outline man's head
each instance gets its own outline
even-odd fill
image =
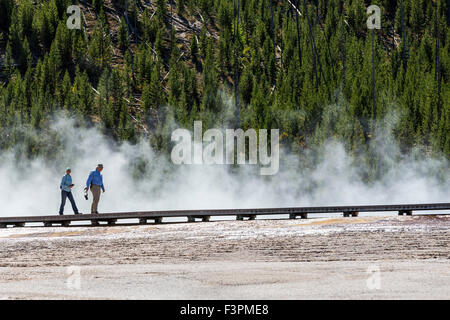
[[[69,174],[69,176],[71,172],[71,168],[67,167],[69,168],[66,168],[66,174]]]
[[[100,173],[103,169],[103,164],[98,164],[97,167],[97,169]]]

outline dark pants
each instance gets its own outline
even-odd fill
[[[78,210],[73,197],[72,193],[62,190],[61,193],[61,203],[59,213],[61,215],[63,215],[65,203],[66,203],[66,198],[69,198],[70,201],[72,206],[73,212],[76,214],[78,214]]]

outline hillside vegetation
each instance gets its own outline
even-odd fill
[[[295,153],[335,138],[343,141],[351,153],[367,152],[378,132],[391,128],[404,153],[414,148],[423,148],[423,154],[442,154],[450,158],[450,37],[448,31],[448,10],[446,1],[404,0],[405,40],[402,36],[400,0],[239,0],[1,0],[0,5],[0,53],[2,66],[0,81],[0,148],[6,149],[23,142],[26,156],[55,154],[57,139],[50,142],[28,132],[46,132],[49,120],[61,109],[78,116],[80,126],[100,125],[106,134],[117,140],[134,142],[141,138],[147,139],[155,149],[165,153],[171,150],[170,134],[175,125],[192,128],[194,120],[202,120],[204,130],[210,127],[280,128],[282,146]],[[376,115],[372,103],[372,34],[366,27],[366,8],[371,4],[377,4],[382,10],[381,30],[375,30]],[[67,6],[79,4],[82,14],[82,29],[73,31],[67,28]],[[373,124],[374,117],[381,131],[376,131]],[[298,25],[294,5],[299,9]]]

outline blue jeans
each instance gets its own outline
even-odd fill
[[[66,203],[66,198],[69,198],[70,201],[72,206],[73,212],[76,214],[78,214],[78,210],[73,197],[72,193],[62,190],[61,193],[61,203],[59,213],[61,215],[63,215],[65,203]]]

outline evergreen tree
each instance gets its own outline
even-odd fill
[[[120,21],[119,32],[119,46],[121,50],[125,50],[128,46],[128,30],[127,25],[124,18],[122,17]]]

